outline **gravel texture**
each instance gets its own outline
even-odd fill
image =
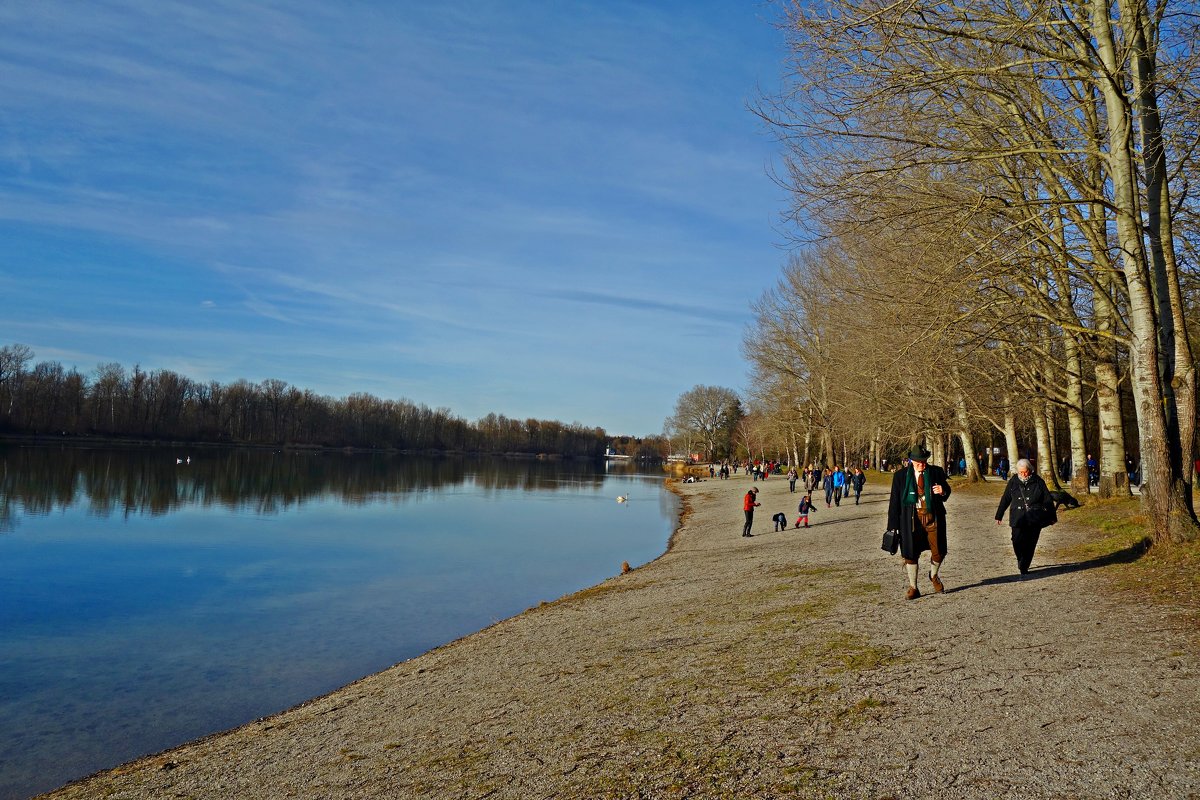
[[[869,484],[860,504],[815,511],[812,529],[772,533],[770,515],[783,510],[793,521],[796,501],[782,478],[763,481],[754,538],[741,538],[741,498],[751,482],[739,477],[675,486],[685,499],[684,521],[668,553],[652,563],[577,594],[545,605],[278,715],[95,775],[45,796],[57,798],[772,798],[1200,798],[1200,692],[1197,633],[1169,608],[1122,603],[1104,577],[1113,567],[1055,556],[1056,548],[1090,535],[1064,521],[1044,533],[1030,576],[1017,576],[1006,529],[993,522],[996,499],[958,491],[948,501],[949,552],[941,574],[947,591],[906,602],[901,561],[879,550],[886,511],[886,487]],[[930,591],[923,560],[921,590]]]

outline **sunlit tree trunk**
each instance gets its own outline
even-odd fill
[[[1134,103],[1140,134],[1143,171],[1146,188],[1145,225],[1156,306],[1160,349],[1159,363],[1168,437],[1173,503],[1183,503],[1190,521],[1194,522],[1191,487],[1193,450],[1196,419],[1196,386],[1195,367],[1183,317],[1184,307],[1175,252],[1173,222],[1162,123],[1158,102],[1156,14],[1144,0],[1120,0],[1122,24],[1129,41]],[[1194,538],[1198,533],[1195,526],[1183,522],[1171,534],[1171,539]]]
[[[1047,424],[1046,401],[1040,398],[1034,401],[1033,421],[1034,425],[1036,456],[1035,468],[1038,474],[1049,482],[1052,480],[1053,469]]]
[[[1015,411],[1013,405],[1014,400],[1012,392],[1010,391],[1005,394],[1004,424],[1003,429],[1005,439],[1006,455],[1009,461],[1010,472],[1013,468],[1016,460],[1020,457],[1017,440]]]
[[[1173,458],[1172,436],[1173,405],[1172,396],[1166,392],[1160,358],[1164,330],[1156,308],[1155,282],[1142,234],[1141,214],[1145,211],[1137,190],[1132,122],[1126,110],[1124,87],[1115,79],[1100,82],[1107,116],[1108,164],[1114,199],[1117,239],[1128,298],[1128,313],[1131,343],[1131,387],[1138,420],[1144,482],[1142,498],[1155,529],[1155,540],[1181,541],[1197,537],[1198,531],[1182,478],[1178,457]],[[1098,55],[1109,75],[1120,76],[1125,74],[1119,59],[1107,1],[1092,0],[1092,26]],[[1121,8],[1128,9],[1132,4],[1122,1]],[[1124,464],[1120,464],[1118,476],[1124,474]]]

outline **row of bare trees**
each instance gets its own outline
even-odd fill
[[[1127,439],[1141,462],[1144,502],[1158,540],[1182,541],[1198,535],[1191,488],[1196,422],[1195,339],[1197,214],[1195,199],[1198,100],[1197,13],[1190,3],[1144,0],[1061,0],[1045,3],[986,0],[968,3],[862,0],[785,2],[790,61],[785,88],[757,108],[783,142],[792,216],[802,248],[756,309],[760,324],[747,344],[768,413],[818,441],[827,454],[854,435],[877,449],[886,441],[926,439],[937,453],[951,437],[970,455],[997,430],[1010,454],[1033,453],[1040,472],[1054,481],[1055,465],[1069,457],[1076,487],[1083,489],[1090,442],[1097,448],[1106,492],[1126,491]],[[1122,414],[1122,386],[1131,402],[1132,414]],[[1017,442],[1020,430],[1031,431],[1034,442]]]
[[[102,364],[89,376],[54,361],[33,362],[33,351],[23,344],[0,346],[0,432],[118,437],[142,439],[265,445],[302,445],[481,452],[545,453],[598,458],[609,439],[603,429],[536,419],[516,420],[492,413],[472,424],[444,408],[434,409],[405,400],[382,399],[362,392],[338,399],[303,390],[273,378],[257,383],[241,380],[227,384],[195,381],[169,370],[144,371],[136,365],[131,371],[116,363]]]

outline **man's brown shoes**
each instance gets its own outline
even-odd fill
[[[944,593],[944,586],[937,575],[930,574],[929,577],[933,587],[935,593]]]
[[[910,586],[906,591],[906,599],[911,600],[920,597],[920,593],[918,589],[914,586]]]

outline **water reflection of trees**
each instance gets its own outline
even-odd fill
[[[101,516],[142,514],[159,515],[191,506],[216,506],[274,514],[315,498],[332,498],[347,503],[364,503],[385,494],[402,501],[469,482],[486,491],[515,490],[557,490],[565,485],[599,487],[605,476],[591,461],[551,461],[461,457],[421,457],[390,454],[275,452],[234,449],[208,449],[192,455],[189,463],[176,463],[177,455],[162,449],[114,450],[59,447],[0,447],[0,529],[10,527],[18,514],[46,514],[86,503],[89,513]]]

